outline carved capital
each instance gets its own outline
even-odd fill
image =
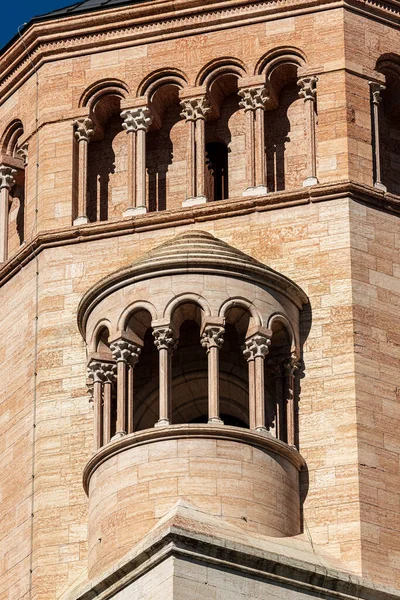
[[[386,86],[380,83],[370,81],[369,84],[370,86],[372,103],[375,105],[379,106],[379,105],[382,101],[382,93],[386,88]]]
[[[269,347],[271,343],[271,339],[264,335],[257,333],[247,339],[244,344],[243,349],[243,354],[246,360],[250,361],[254,360],[259,357],[263,358],[267,355],[269,351]]]
[[[154,329],[153,332],[154,342],[157,350],[168,350],[171,354],[179,342],[176,338],[172,329],[168,327],[160,327]]]
[[[122,111],[121,116],[124,120],[122,125],[125,130],[129,133],[133,133],[139,130],[147,131],[152,123],[153,119],[150,108],[148,107],[129,109]]]
[[[141,347],[129,341],[122,339],[114,341],[110,344],[110,348],[112,352],[113,356],[117,363],[122,362],[132,365],[132,366],[138,362],[140,355],[142,350]]]
[[[16,151],[16,155],[17,157],[22,159],[24,163],[24,166],[27,166],[28,162],[28,149],[29,145],[28,142],[26,142],[20,146]]]
[[[297,354],[298,353],[293,352],[288,360],[284,362],[283,366],[285,375],[290,376],[295,374],[295,372],[301,368],[301,362]]]
[[[89,143],[90,139],[94,134],[94,124],[92,120],[87,117],[76,119],[73,123],[75,130],[75,136],[78,142],[84,142]]]
[[[207,349],[208,353],[212,347],[220,349],[223,345],[224,339],[225,328],[221,326],[215,326],[211,325],[205,327],[204,331],[201,337],[201,345]]]
[[[240,89],[238,93],[242,100],[238,103],[245,111],[255,111],[256,109],[260,109],[265,110],[266,104],[269,100],[269,96],[265,87],[266,86],[257,86],[253,87],[249,87]]]
[[[13,185],[15,184],[14,174],[16,174],[16,170],[12,168],[5,165],[0,165],[0,189],[6,188],[4,189],[10,190]]]
[[[201,97],[193,98],[182,100],[180,104],[182,108],[181,116],[187,121],[195,121],[201,119],[205,120],[208,114],[211,110],[210,104],[208,98],[205,96]]]
[[[116,363],[109,361],[100,360],[96,359],[91,359],[88,365],[87,372],[89,378],[93,380],[93,383],[99,382],[104,383],[113,383],[116,379],[117,370]]]
[[[304,101],[311,101],[315,102],[316,98],[316,86],[318,79],[316,76],[307,76],[299,79],[297,83],[300,88],[299,96],[304,98]]]

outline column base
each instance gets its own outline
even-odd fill
[[[311,186],[316,185],[319,183],[317,178],[315,177],[307,177],[303,182],[303,187],[307,187]]]
[[[245,197],[256,196],[262,196],[267,195],[268,191],[267,186],[263,185],[253,187],[249,187],[244,191],[242,195]]]
[[[128,434],[125,432],[117,432],[111,439],[110,441],[113,441],[121,438],[126,436]]]
[[[379,190],[385,192],[387,191],[387,187],[383,184],[380,182],[375,182],[374,184],[374,188]]]
[[[216,417],[213,417],[208,420],[208,424],[223,425],[224,423],[220,418]]]
[[[154,426],[156,428],[169,426],[170,424],[170,423],[169,419],[160,419],[159,422],[158,420]]]
[[[80,216],[73,220],[73,225],[83,225],[89,223],[89,220],[87,216]]]
[[[130,217],[135,216],[142,215],[147,213],[147,207],[145,206],[139,206],[135,207],[130,207],[123,212],[123,217]]]
[[[182,202],[182,207],[190,207],[199,205],[207,203],[207,198],[204,196],[200,196],[196,197],[188,198]]]

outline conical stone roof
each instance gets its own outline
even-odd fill
[[[274,289],[287,296],[300,308],[308,302],[308,298],[298,285],[283,275],[207,232],[191,230],[180,234],[155,248],[132,264],[102,279],[89,290],[82,299],[78,311],[78,318],[79,328],[83,331],[87,316],[98,302],[108,295],[119,289],[135,282],[156,277],[181,273],[189,273],[209,274],[216,273],[251,281]]]

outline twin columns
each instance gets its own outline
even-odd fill
[[[187,196],[182,206],[192,206],[207,202],[205,190],[205,168],[206,162],[205,123],[209,115],[218,113],[208,93],[201,87],[181,94],[181,115],[188,127],[187,178]],[[266,83],[243,80],[239,85],[240,105],[246,114],[247,182],[247,188],[243,195],[262,195],[267,193],[264,116],[270,101],[270,95]],[[132,216],[147,213],[146,198],[146,134],[153,121],[161,122],[154,108],[148,102],[146,97],[135,99],[135,107],[122,110],[123,126],[129,136],[128,149],[128,207],[122,216]],[[95,132],[94,118],[83,117],[74,121],[75,133],[79,150],[78,216],[74,221],[75,225],[87,223],[87,165],[88,145]],[[316,145],[315,126],[316,76],[309,76],[299,79],[300,95],[304,100],[306,107],[306,127],[308,142],[308,175],[304,182],[305,186],[318,184],[316,173]]]
[[[142,351],[143,343],[138,337],[124,332],[110,344],[113,359],[95,355],[88,363],[88,374],[93,392],[94,414],[94,450],[96,451],[111,440],[134,432],[134,368]],[[248,335],[243,346],[243,354],[248,363],[249,399],[249,429],[259,431],[266,431],[264,372],[264,361],[271,343],[271,331],[263,327],[259,327]],[[154,427],[167,426],[171,424],[172,410],[172,355],[179,341],[172,326],[168,324],[154,327],[153,331],[154,343],[159,353],[159,418]],[[219,398],[219,352],[223,344],[225,331],[223,319],[216,318],[203,324],[201,332],[201,345],[206,349],[208,357],[208,424],[224,424],[220,417]],[[286,367],[287,383],[286,414],[283,418],[287,424],[287,444],[295,445],[294,404],[294,373],[298,363],[290,359]],[[117,382],[117,399],[116,430],[111,438],[112,402],[112,385]]]

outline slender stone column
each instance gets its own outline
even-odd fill
[[[120,115],[124,119],[123,126],[128,135],[128,192],[129,206],[122,216],[133,216],[147,213],[146,198],[146,134],[153,120],[150,108],[148,106],[124,110]]]
[[[297,357],[294,355],[284,364],[285,384],[286,407],[287,415],[286,413],[287,433],[287,444],[295,446],[295,400],[294,396],[295,390],[295,376],[296,372],[300,367],[300,363]]]
[[[155,346],[159,352],[159,419],[155,426],[160,427],[171,424],[172,408],[172,354],[178,342],[172,329],[167,326],[162,326],[154,329],[153,334]]]
[[[88,376],[93,382],[94,421],[94,451],[96,451],[103,445],[110,441],[111,423],[111,402],[112,384],[115,380],[116,366],[113,362],[93,358],[89,361],[88,368]]]
[[[373,130],[373,147],[375,171],[374,183],[374,187],[383,191],[387,191],[386,186],[382,183],[381,176],[380,142],[379,121],[379,106],[382,101],[382,93],[386,88],[384,85],[376,82],[369,82],[371,94],[371,99],[373,112],[372,116]]]
[[[74,120],[73,125],[75,128],[75,136],[78,141],[78,167],[79,171],[78,176],[78,215],[74,221],[74,225],[79,225],[88,223],[87,210],[87,180],[88,158],[88,145],[92,136],[94,135],[94,126],[93,122],[89,117]]]
[[[206,325],[201,337],[201,345],[206,348],[208,356],[208,423],[223,423],[220,417],[219,402],[219,351],[223,345],[225,329],[221,326],[211,325]]]
[[[117,417],[116,432],[112,439],[124,436],[131,429],[133,429],[132,423],[133,419],[133,397],[133,390],[128,384],[134,382],[130,382],[130,375],[131,371],[130,367],[132,367],[138,362],[141,351],[141,347],[123,338],[111,342],[110,348],[117,365]],[[131,423],[128,426],[128,412]]]
[[[316,122],[315,115],[316,93],[316,86],[318,79],[316,76],[307,76],[299,79],[298,84],[300,88],[299,96],[304,98],[306,114],[306,128],[308,140],[307,167],[307,176],[302,185],[305,187],[314,185],[318,183],[316,165]]]
[[[268,349],[271,343],[271,336],[268,329],[264,331],[269,333],[267,334],[259,331],[253,334],[246,339],[243,350],[243,354],[249,364],[249,405],[250,429],[255,429],[259,431],[266,431],[265,414],[265,401],[264,378],[264,361],[265,357],[268,353]]]
[[[14,175],[17,171],[5,165],[0,165],[0,234],[1,238],[0,243],[0,264],[6,261],[8,257],[8,237],[9,231],[8,222],[10,203],[10,190],[15,183]]]
[[[183,201],[183,206],[192,206],[204,203],[208,200],[205,195],[205,123],[207,116],[211,109],[209,103],[208,98],[206,96],[181,100],[182,111],[181,116],[185,119],[189,128],[187,162],[187,198]]]
[[[260,86],[248,87],[240,89],[238,93],[242,98],[240,105],[244,110],[246,114],[246,135],[247,157],[247,176],[248,186],[243,194],[244,196],[255,195],[263,195],[267,193],[266,178],[265,132],[265,108],[269,98],[265,86]]]

